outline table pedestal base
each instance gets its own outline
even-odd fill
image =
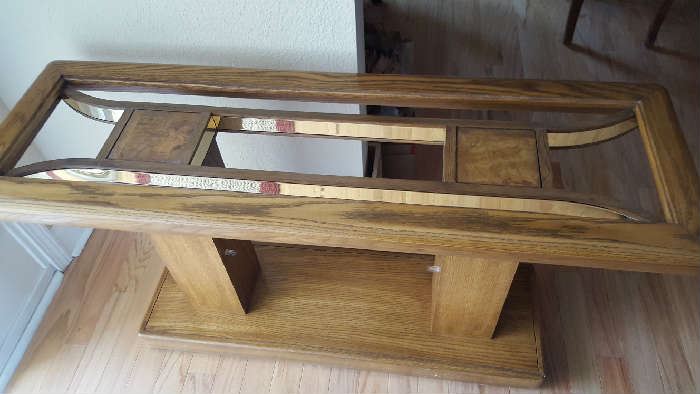
[[[139,334],[153,346],[180,350],[225,352],[249,356],[283,358],[301,361],[492,384],[532,387],[539,385],[543,377],[539,331],[531,300],[531,267],[521,263],[507,299],[493,339],[474,338],[436,335],[430,331],[431,293],[432,274],[425,269],[433,263],[433,256],[300,246],[256,245],[261,271],[248,314],[202,312],[194,309],[166,270]]]

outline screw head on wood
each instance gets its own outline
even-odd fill
[[[236,250],[232,249],[225,249],[224,251],[224,255],[229,257],[236,256],[237,254]]]
[[[441,267],[440,266],[432,265],[434,266],[429,266],[427,267],[427,271],[433,273],[439,273],[441,271]]]

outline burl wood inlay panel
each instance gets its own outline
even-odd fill
[[[533,131],[521,130],[500,130],[496,131],[483,129],[459,128],[457,139],[457,182],[496,185],[525,186],[540,187],[540,181],[535,134]]]
[[[208,122],[209,114],[205,113],[191,113],[167,111],[135,110],[118,139],[109,156],[110,159],[121,159],[182,164],[189,164]]]

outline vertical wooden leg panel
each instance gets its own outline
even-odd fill
[[[440,271],[433,274],[431,322],[432,332],[441,335],[465,336],[478,337],[492,337],[519,262],[507,258],[499,259],[488,259],[475,257],[435,256],[435,265],[440,267]]]
[[[245,314],[259,269],[257,259],[251,245],[246,248],[245,243],[250,241],[217,240],[218,245],[209,237],[202,237],[189,235],[163,234],[153,233],[150,239],[177,284],[187,296],[195,308],[212,312]],[[219,251],[226,254],[226,249],[234,250],[236,254],[229,252],[230,256],[222,256]]]
[[[260,269],[258,259],[253,245],[250,241],[244,240],[223,239],[215,238],[213,240],[236,293],[238,299],[244,311],[249,312],[252,296]]]

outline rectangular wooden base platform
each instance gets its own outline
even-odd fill
[[[254,294],[250,311],[247,315],[227,315],[196,312],[166,270],[139,334],[153,346],[194,351],[228,352],[248,356],[262,356],[400,373],[495,384],[528,387],[539,386],[543,377],[539,332],[531,301],[531,267],[522,264],[514,281],[493,339],[483,339],[440,336],[430,333],[431,275],[426,268],[434,263],[431,256],[326,248],[271,245],[256,245],[262,273]]]

